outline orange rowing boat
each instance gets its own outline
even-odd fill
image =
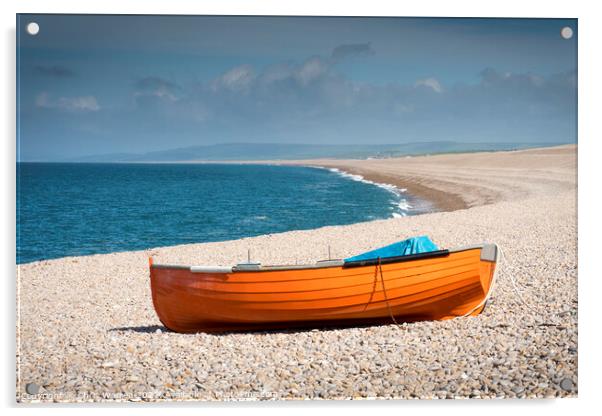
[[[186,266],[154,264],[149,260],[153,304],[160,320],[168,328],[177,332],[217,332],[300,327],[341,326],[425,320],[440,320],[479,314],[483,309],[492,287],[498,250],[494,243],[475,246],[385,258],[347,262],[340,260],[328,260],[302,266],[265,266],[247,263],[231,267]]]

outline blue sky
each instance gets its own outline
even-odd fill
[[[232,142],[255,142],[353,144],[432,141],[561,143],[576,142],[577,19],[482,19],[162,16],[32,15],[18,15],[19,160],[60,160],[84,155],[162,150],[179,147]],[[34,37],[24,30],[30,21],[38,22],[41,31]],[[576,34],[568,40],[561,37],[560,30],[568,25]]]

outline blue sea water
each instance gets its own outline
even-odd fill
[[[310,229],[328,225],[339,225],[420,213],[412,208],[413,198],[393,188],[367,183],[360,178],[332,170],[306,167],[262,165],[206,164],[95,164],[17,163],[17,263],[70,256],[133,250],[180,244],[218,241],[300,229]]]

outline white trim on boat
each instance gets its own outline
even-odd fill
[[[313,264],[297,265],[268,265],[264,266],[259,263],[242,263],[232,267],[220,266],[191,266],[160,264],[153,264],[152,267],[157,268],[164,268],[188,270],[194,273],[228,273],[250,271],[266,271],[289,270],[316,269],[334,267],[341,267],[346,263],[341,259],[334,260],[325,260],[319,261]],[[459,252],[476,249],[481,249],[481,260],[495,262],[498,256],[497,244],[485,243],[472,245],[463,246],[447,250],[451,253]]]
[[[314,264],[296,265],[268,265],[253,269],[248,269],[244,267],[241,268],[240,265],[234,266],[233,271],[240,271],[259,270],[263,271],[284,270],[316,269],[319,269],[333,267],[340,267],[344,264],[344,260],[326,260],[320,261]]]
[[[194,273],[231,273],[234,269],[231,267],[217,266],[190,266],[190,271]]]

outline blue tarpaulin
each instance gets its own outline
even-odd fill
[[[439,250],[436,244],[431,241],[429,237],[425,236],[420,236],[411,238],[383,247],[348,258],[343,261],[348,262],[366,260],[372,260],[372,259],[392,257],[414,254],[430,252]]]

